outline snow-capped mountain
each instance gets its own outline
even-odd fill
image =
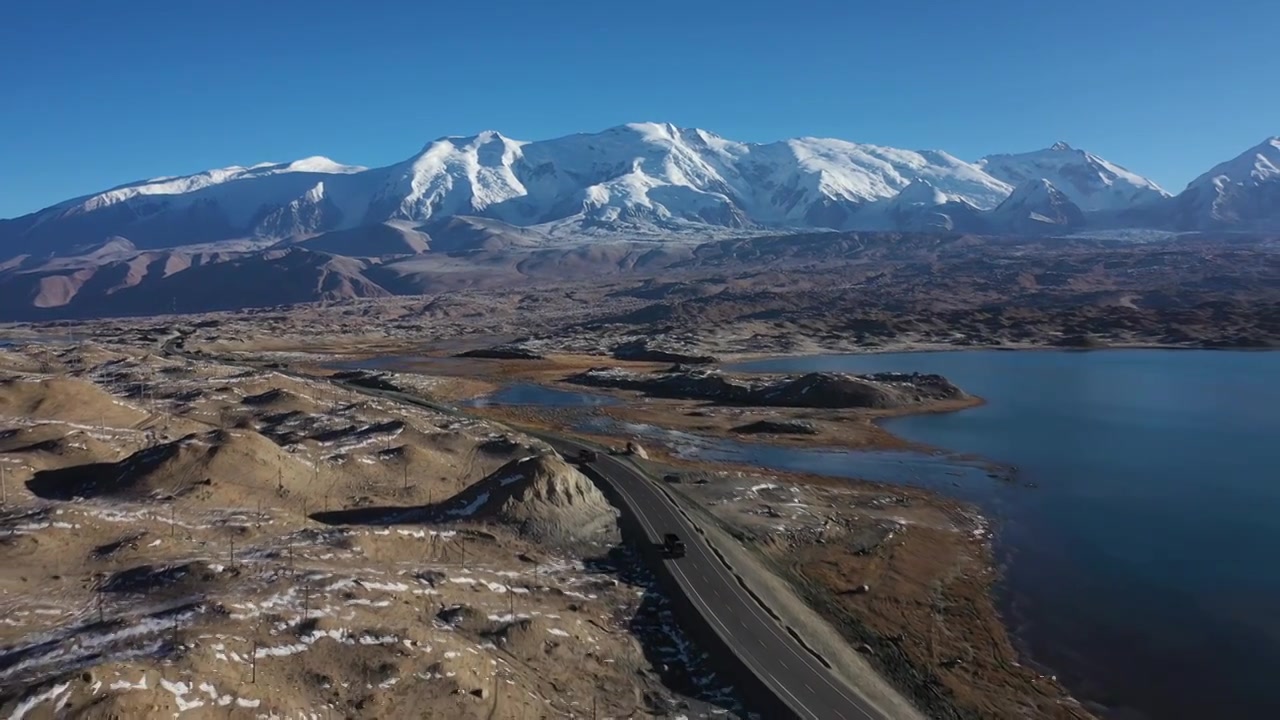
[[[259,247],[303,240],[339,230],[344,248],[362,237],[412,237],[414,241],[381,243],[389,247],[421,247],[428,227],[444,228],[450,218],[473,218],[508,228],[525,243],[532,237],[581,237],[599,233],[664,234],[800,228],[937,232],[1060,232],[1062,228],[1278,226],[1280,141],[1273,139],[1208,173],[1175,200],[1150,181],[1096,156],[1061,144],[1029,154],[993,155],[971,164],[939,150],[911,151],[833,139],[801,138],[763,144],[736,142],[703,130],[656,123],[640,123],[536,142],[515,141],[496,132],[435,140],[402,162],[376,169],[345,165],[318,156],[290,163],[236,167],[133,183],[64,202],[20,218],[0,222],[0,255],[58,252],[120,236],[142,249],[234,241]],[[386,223],[391,234],[363,230]]]
[[[738,227],[752,224],[843,227],[865,203],[891,197],[916,180],[924,179],[981,207],[994,207],[1011,189],[972,166],[943,152],[913,152],[833,140],[804,138],[768,144],[738,143],[699,129],[682,129],[668,124],[642,123],[539,142],[517,142],[490,131],[471,138],[449,138],[432,143],[418,156],[392,168],[390,179],[375,199],[368,220],[399,218],[423,221],[443,215],[479,215],[522,226],[576,219],[595,225],[634,222],[665,224],[691,223]]]
[[[1022,234],[1040,234],[1046,232],[1061,232],[1081,227],[1085,221],[1085,214],[1069,197],[1046,179],[1038,178],[1023,182],[1003,203],[990,213],[989,222],[1004,231]]]
[[[1250,230],[1275,230],[1280,228],[1280,137],[1272,137],[1231,160],[1218,165],[1194,180],[1174,199],[1174,210],[1177,226],[1181,229],[1203,229],[1226,228]]]
[[[988,174],[1010,185],[1019,186],[1031,180],[1045,179],[1082,210],[1086,212],[1123,210],[1160,201],[1171,195],[1150,180],[1092,154],[1059,142],[1049,148],[1026,153],[990,155],[979,160],[977,165]]]
[[[0,238],[63,247],[122,235],[141,247],[159,247],[234,238],[285,238],[390,221],[424,223],[446,217],[479,216],[522,227],[552,224],[568,228],[648,229],[775,227],[859,228],[873,221],[866,207],[893,197],[913,183],[926,182],[946,197],[983,209],[995,207],[1012,189],[973,165],[940,151],[910,151],[829,139],[803,138],[764,144],[734,142],[700,129],[683,129],[667,124],[639,123],[539,142],[515,141],[495,132],[436,140],[403,162],[372,170],[315,158],[286,164],[237,167],[134,183],[66,202],[0,225]]]
[[[980,231],[984,228],[983,211],[963,199],[954,198],[942,192],[925,180],[916,180],[897,195],[878,204],[884,211],[885,216],[884,229],[920,232]]]

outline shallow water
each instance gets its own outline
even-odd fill
[[[761,443],[741,442],[662,428],[651,425],[616,421],[609,418],[590,417],[574,426],[576,431],[611,435],[636,436],[660,442],[680,458],[753,465],[768,470],[807,472],[893,484],[904,484],[940,490],[975,500],[991,495],[992,476],[1007,477],[1006,469],[944,453],[933,454],[904,451],[858,451],[839,449],[792,448]]]
[[[1049,665],[1080,696],[1153,718],[1280,718],[1274,683],[1280,668],[1280,549],[1280,353],[1138,350],[1097,352],[1018,352],[976,351],[793,358],[748,363],[733,369],[778,372],[821,370],[938,372],[989,401],[985,406],[953,414],[908,416],[887,421],[887,429],[909,439],[1018,466],[1018,484],[964,481],[960,487],[932,484],[981,504],[998,524],[998,548],[1006,566],[1002,601],[1007,615],[1036,661]],[[830,459],[818,454],[788,468],[830,473]]]
[[[576,392],[545,387],[529,383],[515,383],[501,388],[493,393],[466,401],[462,404],[469,407],[482,407],[490,405],[531,405],[545,407],[595,407],[615,405],[619,402],[616,398],[597,394]]]

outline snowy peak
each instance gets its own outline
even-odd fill
[[[902,207],[911,206],[934,207],[946,203],[949,199],[947,195],[943,193],[926,180],[920,179],[912,182],[895,196],[891,202],[895,206]]]
[[[255,166],[251,169],[267,174],[285,172],[302,172],[328,174],[347,174],[361,172],[367,169],[361,166],[355,166],[343,165],[323,156],[313,156],[282,164],[265,164]]]
[[[1044,178],[1033,178],[1017,186],[1008,198],[1002,203],[1001,207],[1028,203],[1069,201],[1066,195],[1059,190],[1053,183]]]
[[[1053,228],[1069,229],[1083,226],[1085,219],[1083,211],[1047,179],[1036,178],[1019,185],[1010,196],[991,214],[998,227],[1017,233],[1041,233]]]
[[[1280,227],[1280,137],[1271,137],[1230,160],[1216,166],[1190,183],[1174,202],[1175,225],[1181,229],[1212,229],[1227,228],[1247,230],[1274,230]]]
[[[1018,154],[991,155],[983,158],[976,164],[990,175],[1013,185],[1019,185],[1037,178],[1046,179],[1084,211],[1117,211],[1157,202],[1167,198],[1169,194],[1152,181],[1085,151],[1076,149],[1061,140],[1048,149]]]
[[[915,180],[891,199],[877,204],[876,209],[883,209],[886,222],[882,223],[885,228],[909,232],[981,231],[983,227],[980,210],[964,200],[951,197],[925,180]]]
[[[521,155],[521,143],[509,139],[494,131],[486,131],[473,136],[440,138],[428,144],[416,156],[382,171],[382,182],[365,216],[371,222],[394,219],[426,220],[436,216],[470,215],[523,194],[525,190],[512,171],[512,166]]]
[[[247,181],[278,176],[291,176],[276,183],[281,186],[302,187],[314,185],[315,180],[304,176],[348,175],[366,172],[365,167],[344,165],[323,157],[315,156],[288,163],[263,163],[249,167],[234,166],[183,176],[165,176],[119,186],[97,194],[74,199],[50,208],[73,214],[84,213],[153,196],[170,196],[193,197],[215,188]]]
[[[1190,183],[1189,188],[1208,183],[1220,184],[1231,183],[1242,185],[1276,181],[1280,176],[1280,137],[1271,137],[1236,157],[1216,166]]]
[[[948,195],[965,198],[977,207],[992,208],[1010,193],[1011,187],[973,165],[941,151],[928,150],[914,151],[821,138],[799,138],[781,143],[792,164],[811,181],[818,181],[815,189],[832,199],[860,203],[893,197],[916,180],[925,181]],[[762,153],[776,154],[775,146],[758,146]]]
[[[1156,183],[1064,142],[1029,153],[992,155],[972,164],[940,150],[908,150],[828,138],[803,137],[767,143],[741,143],[705,130],[645,121],[535,142],[516,141],[494,130],[435,139],[398,164],[369,169],[316,156],[290,162],[228,167],[185,176],[152,178],[68,201],[18,219],[0,222],[0,252],[59,251],[120,236],[142,249],[224,241],[291,242],[390,223],[410,231],[463,218],[529,230],[531,237],[580,238],[583,232],[655,237],[677,232],[703,233],[709,228],[746,228],[1000,232],[1056,232],[1088,221],[1091,227],[1280,228],[1280,138],[1271,138],[1195,180],[1182,195],[1171,199]]]

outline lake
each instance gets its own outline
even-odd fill
[[[1017,483],[989,482],[978,488],[970,477],[957,494],[981,504],[997,525],[997,551],[1005,570],[1000,599],[1007,618],[1032,659],[1051,668],[1079,697],[1108,705],[1117,717],[1184,718],[1278,718],[1280,703],[1275,684],[1280,668],[1280,417],[1280,353],[1142,350],[1093,352],[1051,351],[974,351],[791,358],[746,363],[732,369],[769,372],[837,371],[915,371],[940,373],[989,402],[985,406],[953,414],[908,416],[887,421],[884,427],[910,440],[1018,466]],[[812,469],[820,473],[826,462],[815,456]]]
[[[464,401],[462,405],[470,407],[483,407],[493,405],[532,405],[557,408],[590,407],[599,407],[619,404],[618,400],[610,396],[556,389],[529,383],[515,383],[504,386],[490,394]]]

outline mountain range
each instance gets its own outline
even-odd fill
[[[192,175],[140,181],[64,202],[0,224],[0,257],[65,252],[122,237],[142,250],[235,242],[261,247],[305,242],[365,256],[357,241],[378,226],[425,233],[451,218],[476,218],[544,240],[610,234],[638,236],[790,229],[957,231],[985,234],[1049,234],[1111,228],[1272,231],[1280,228],[1280,138],[1272,138],[1203,174],[1176,197],[1135,172],[1064,143],[1028,153],[991,155],[971,163],[938,150],[910,151],[833,139],[801,138],[765,144],[735,142],[703,130],[653,123],[638,123],[538,142],[515,141],[496,132],[435,140],[401,163],[371,169],[314,157],[288,163],[222,168]],[[334,232],[346,233],[346,241],[318,237]]]
[[[13,220],[0,220],[0,320],[147,314],[169,310],[213,310],[429,292],[451,288],[652,269],[687,261],[694,246],[714,239],[764,235],[794,237],[829,230],[880,232],[890,239],[908,233],[1049,237],[1134,228],[1177,231],[1280,233],[1280,138],[1270,139],[1199,176],[1177,195],[1114,163],[1062,143],[1028,153],[991,155],[971,163],[941,151],[911,151],[829,139],[801,138],[765,144],[735,142],[702,130],[646,122],[539,142],[514,141],[495,132],[436,140],[405,161],[373,170],[317,157],[136,182],[61,203]]]

